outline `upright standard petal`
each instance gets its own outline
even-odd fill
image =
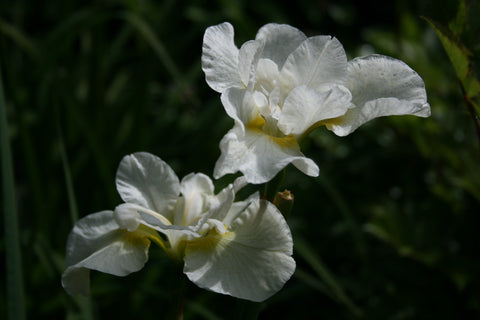
[[[322,90],[315,90],[303,85],[292,90],[285,101],[282,112],[278,121],[278,126],[283,133],[287,134],[293,134],[297,136],[301,136],[307,132],[318,123],[324,120],[338,117],[344,115],[351,105],[351,95],[349,90],[343,86],[327,86]],[[301,104],[302,108],[297,107]]]
[[[252,102],[253,96],[251,92],[241,89],[237,88],[229,88],[222,93],[221,98],[222,103],[227,114],[229,116],[239,125],[244,129],[245,125],[249,123],[258,117],[259,112]]]
[[[74,295],[80,293],[85,295],[89,294],[89,270],[95,270],[118,276],[124,276],[141,269],[148,259],[148,251],[150,244],[150,238],[158,237],[155,231],[147,228],[142,228],[132,232],[120,229],[113,216],[113,211],[103,211],[86,216],[77,222],[68,238],[67,244],[66,263],[67,267],[62,276],[62,285],[69,294]]]
[[[223,92],[226,88],[233,87],[245,87],[240,76],[238,63],[239,61],[239,51],[234,42],[234,31],[231,24],[225,22],[221,24],[207,28],[203,40],[202,59],[202,68],[205,73],[208,85],[217,92]]]
[[[266,58],[275,62],[280,69],[282,67],[290,53],[296,49],[306,38],[305,34],[299,30],[291,26],[284,24],[280,24],[270,23],[259,29],[255,40],[263,44],[263,49],[259,57],[260,58]]]
[[[200,287],[216,292],[240,298],[258,302],[263,301],[279,291],[295,271],[295,262],[291,256],[293,244],[290,231],[283,217],[275,206],[266,201],[256,199],[228,226],[224,234],[215,232],[200,240],[188,242],[186,246],[184,271],[190,280]]]
[[[273,137],[265,134],[259,130],[243,130],[237,123],[222,139],[220,143],[221,155],[216,163],[213,176],[217,179],[225,174],[234,173],[238,171],[242,172],[249,183],[258,184],[267,182],[290,163],[306,174],[312,176],[318,176],[319,170],[318,166],[310,159],[305,157],[301,152],[297,143],[293,135],[281,138]]]
[[[424,83],[420,76],[406,64],[399,60],[379,55],[370,55],[364,57],[356,58],[348,63],[348,76],[346,85],[352,93],[352,101],[355,107],[347,112],[344,116],[334,120],[326,127],[339,136],[347,135],[366,122],[377,117],[393,115],[415,115],[421,117],[430,117],[430,107],[428,103]]]
[[[316,88],[323,84],[328,83],[343,84],[347,74],[347,57],[342,45],[336,38],[328,36],[316,36],[307,39],[294,51],[288,57],[281,71],[282,75],[285,79],[284,81],[297,85],[306,85],[312,88]]]
[[[180,184],[178,178],[172,169],[163,161],[159,158],[149,153],[143,152],[139,152],[124,157],[121,161],[117,172],[116,181],[117,189],[121,197],[126,203],[137,204],[165,215],[168,219],[172,218],[167,214],[172,210],[180,191]]]
[[[181,182],[181,193],[183,197],[178,203],[175,209],[175,213],[173,219],[173,224],[178,225],[187,226],[192,225],[194,221],[198,220],[203,213],[209,210],[211,199],[214,195],[214,187],[213,183],[209,177],[200,173],[195,174],[191,173],[184,177]]]

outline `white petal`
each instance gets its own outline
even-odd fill
[[[218,92],[222,92],[229,87],[244,87],[240,77],[238,66],[239,56],[239,51],[234,42],[234,31],[231,24],[226,22],[221,24],[207,28],[204,35],[202,53],[202,68],[205,73],[207,82],[211,88]]]
[[[180,242],[187,239],[191,239],[199,237],[198,233],[190,227],[178,225],[172,225],[166,218],[159,214],[148,209],[132,204],[123,204],[116,207],[114,214],[115,219],[120,227],[130,230],[133,228],[142,228],[142,225],[158,231],[165,235],[169,243],[165,250],[173,257],[181,258],[183,254],[182,249],[178,246]],[[164,242],[160,238],[158,242]]]
[[[140,224],[142,224],[154,228],[160,224],[163,225],[171,225],[170,221],[162,215],[147,208],[142,207],[135,204],[125,203],[116,207],[114,211],[114,217],[117,223],[122,229],[126,229],[131,232],[137,230]]]
[[[285,134],[303,135],[311,126],[322,120],[338,117],[344,114],[351,105],[351,95],[349,90],[342,86],[330,86],[321,91],[315,90],[303,85],[292,90],[285,101],[278,123],[279,129]]]
[[[352,101],[356,107],[348,111],[345,116],[327,127],[339,136],[348,135],[365,122],[378,117],[392,115],[404,115],[408,114],[423,117],[430,117],[430,107],[428,103],[424,83],[420,76],[404,62],[389,57],[377,55],[372,55],[353,59],[348,65],[348,75],[347,86],[352,93]]]
[[[193,194],[198,193],[206,194],[210,195],[214,195],[214,186],[212,181],[209,177],[204,174],[200,173],[190,173],[182,179],[180,187],[180,191],[183,196],[186,197]]]
[[[255,71],[255,65],[259,58],[261,52],[263,48],[263,44],[258,41],[252,40],[244,43],[241,47],[239,53],[239,61],[238,66],[239,72],[242,82],[245,87],[248,85],[250,77]]]
[[[265,95],[269,95],[270,92],[274,90],[276,84],[280,74],[278,67],[272,60],[268,59],[259,59],[255,73],[255,83],[254,90],[257,90],[261,92]]]
[[[299,169],[306,174],[312,176],[318,176],[319,170],[315,163],[310,159],[306,158],[301,152],[298,145],[293,137],[281,139],[272,137],[264,134],[260,131],[250,130],[245,130],[245,134],[239,125],[235,125],[222,139],[220,143],[221,155],[215,164],[214,177],[217,179],[225,174],[234,173],[238,171],[242,172],[249,183],[257,184],[264,183],[270,180],[291,162]]]
[[[253,202],[251,201],[256,201],[260,199],[260,195],[258,191],[249,196],[248,198],[242,201],[239,201],[232,203],[229,209],[227,214],[222,220],[225,225],[230,226],[235,219],[242,213],[246,210],[246,208]]]
[[[239,176],[241,177],[236,178],[234,182],[233,183],[234,193],[236,193],[246,186],[248,183],[244,176]]]
[[[112,211],[103,211],[86,216],[78,221],[74,227],[68,238],[67,244],[66,261],[67,268],[62,276],[62,285],[69,294],[74,295],[80,293],[85,295],[89,293],[89,281],[88,277],[89,273],[88,269],[95,270],[118,276],[124,276],[141,269],[148,259],[148,251],[150,244],[149,236],[156,236],[146,229],[133,232],[129,232],[125,230],[121,230],[114,219]]]
[[[262,42],[264,45],[260,58],[266,58],[275,62],[280,69],[282,67],[289,54],[295,50],[307,37],[299,30],[291,26],[283,24],[276,24],[272,23],[264,26],[259,30],[256,36],[256,40]]]
[[[212,180],[207,176],[201,173],[197,174],[191,173],[182,179],[180,190],[183,197],[183,201],[178,201],[173,218],[173,224],[177,225],[186,226],[192,225],[195,221],[199,219],[202,214],[209,210],[210,200],[214,195],[214,188]]]
[[[206,221],[209,219],[214,219],[222,221],[229,211],[235,198],[235,192],[245,185],[246,185],[246,180],[242,177],[238,177],[234,182],[223,189],[214,197],[213,196],[211,206],[210,211],[205,213],[199,221],[197,227],[202,225]]]
[[[140,205],[165,215],[170,220],[170,211],[172,210],[179,193],[180,186],[178,178],[172,169],[163,161],[159,158],[149,153],[143,152],[138,152],[124,157],[121,162],[117,172],[116,181],[117,189],[122,199],[126,202]]]
[[[258,116],[259,112],[255,106],[253,93],[242,89],[236,88],[230,88],[221,94],[221,99],[222,103],[228,115],[238,123],[242,127],[247,124]]]
[[[312,88],[316,88],[322,84],[327,83],[332,83],[343,84],[347,73],[347,57],[342,45],[337,39],[329,36],[316,36],[307,39],[289,56],[281,70],[282,76],[297,85],[304,84]]]
[[[280,213],[271,203],[261,200],[257,200],[252,203],[232,224],[225,235],[216,235],[199,242],[193,242],[186,245],[184,271],[190,280],[200,287],[239,298],[260,302],[268,298],[280,290],[293,273],[295,269],[295,262],[291,256],[293,244],[290,231],[287,224]]]

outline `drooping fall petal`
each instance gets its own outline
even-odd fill
[[[189,242],[186,247],[184,271],[191,281],[203,288],[240,298],[255,301],[262,301],[268,298],[281,289],[286,281],[290,278],[295,269],[295,261],[291,258],[293,244],[288,226],[277,208],[269,202],[257,199],[251,202],[249,206],[233,221],[224,234],[214,233],[201,240]]]
[[[352,102],[355,106],[342,117],[326,127],[339,136],[348,135],[364,123],[377,117],[395,115],[413,115],[421,117],[430,117],[430,107],[427,101],[427,97],[423,80],[415,71],[402,61],[381,55],[370,55],[364,57],[356,58],[348,63],[348,76],[346,85],[352,93]]]

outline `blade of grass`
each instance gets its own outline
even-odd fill
[[[316,180],[323,188],[335,204],[342,215],[345,222],[348,226],[351,232],[357,251],[364,260],[366,256],[366,247],[362,229],[357,223],[352,213],[347,205],[345,200],[341,196],[326,176],[323,173],[320,178]]]
[[[349,309],[352,314],[358,317],[361,316],[362,312],[351,300],[347,295],[332,273],[328,269],[321,259],[303,239],[296,237],[294,240],[296,253],[304,259],[325,283],[325,284],[333,294],[339,301]]]
[[[78,214],[78,210],[72,178],[68,159],[65,147],[62,129],[60,124],[58,108],[56,108],[56,124],[59,143],[60,154],[62,163],[63,170],[65,178],[65,183],[67,194],[70,212],[71,221],[73,226],[77,221],[79,216]],[[92,308],[91,296],[85,297],[80,296],[75,298],[75,300],[80,309],[83,316],[83,319],[88,320],[94,319]]]
[[[2,19],[0,19],[0,33],[5,35],[8,37],[21,48],[25,50],[34,60],[39,60],[40,54],[33,42],[24,34],[18,29],[13,26]]]
[[[57,111],[56,124],[57,128],[59,149],[62,163],[63,170],[65,178],[65,182],[70,212],[71,221],[73,226],[77,221],[79,216],[78,214],[78,210],[71,174],[71,172],[68,160],[63,137],[63,132],[62,132],[58,115],[58,109]]]
[[[157,55],[159,59],[177,84],[181,84],[182,80],[181,74],[173,60],[168,53],[165,47],[158,37],[155,34],[148,24],[138,16],[131,13],[127,13],[122,17],[128,22],[142,35],[147,42],[153,49]]]
[[[330,298],[339,302],[336,298],[336,296],[331,293],[331,292],[322,281],[320,281],[317,277],[310,274],[297,266],[297,267],[295,271],[294,276],[295,277],[309,286],[321,292]]]
[[[148,24],[137,15],[130,13],[124,13],[123,18],[135,28],[143,37],[148,44],[152,47],[159,59],[163,64],[167,71],[173,79],[177,86],[189,101],[191,103],[196,106],[199,105],[199,100],[191,90],[185,84],[182,74],[171,57],[164,45],[156,35]]]
[[[8,315],[9,319],[21,320],[25,319],[26,312],[25,309],[24,290],[22,264],[18,225],[18,214],[16,206],[15,193],[15,188],[12,159],[7,123],[7,118],[6,107],[3,90],[3,86],[0,68],[0,139],[3,197],[3,204],[5,236],[6,260],[7,293],[8,305]]]

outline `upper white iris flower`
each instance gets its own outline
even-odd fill
[[[204,36],[202,60],[202,68],[205,73],[207,82],[211,88],[221,93],[221,100],[228,115],[235,120],[234,127],[225,135],[220,144],[222,153],[215,166],[214,177],[218,178],[229,173],[242,172],[249,183],[263,183],[269,181],[290,162],[307,175],[316,176],[320,173],[318,166],[300,151],[299,141],[313,129],[322,125],[340,136],[348,135],[365,122],[380,116],[409,114],[424,117],[431,115],[423,81],[418,74],[402,61],[379,55],[370,55],[348,61],[342,45],[336,38],[329,36],[316,36],[307,38],[301,31],[288,25],[267,24],[258,31],[255,40],[247,41],[239,49],[235,46],[233,28],[228,22],[207,28]]]
[[[117,189],[124,202],[113,211],[103,211],[89,215],[78,221],[68,238],[66,260],[67,267],[62,277],[62,283],[68,294],[89,293],[89,269],[121,276],[140,270],[148,259],[148,251],[151,241],[160,245],[173,259],[184,259],[184,272],[190,280],[200,287],[216,292],[254,301],[263,301],[281,289],[295,271],[295,261],[291,258],[293,246],[290,230],[282,215],[274,205],[253,195],[245,201],[234,202],[235,191],[246,184],[242,177],[215,195],[212,180],[203,174],[188,174],[180,182],[172,169],[159,158],[148,153],[136,153],[123,158],[118,168],[116,180]]]

